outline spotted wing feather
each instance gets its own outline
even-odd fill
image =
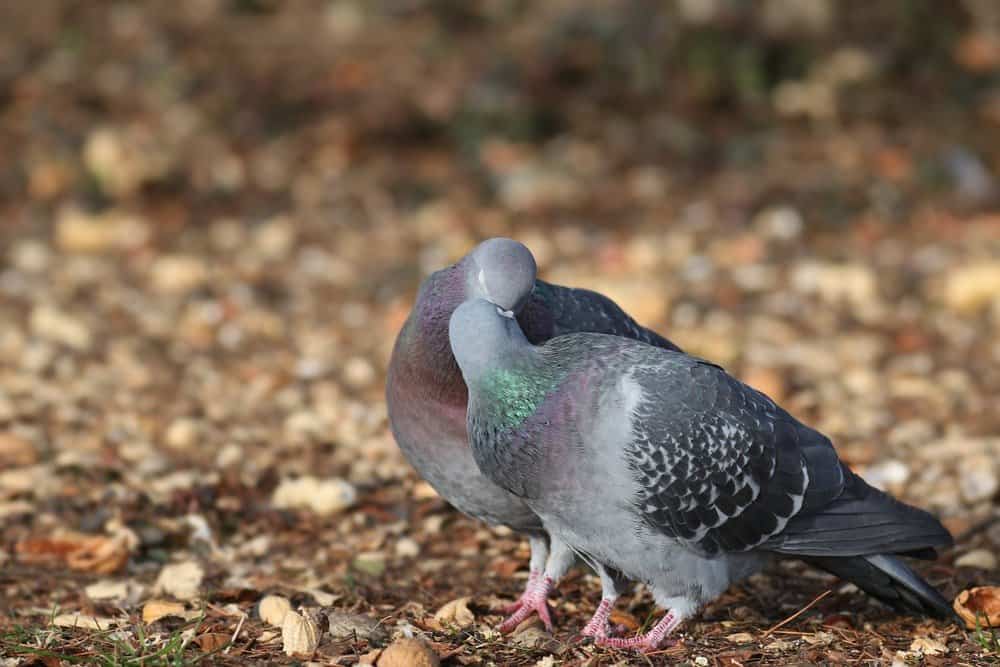
[[[799,425],[766,396],[728,376],[719,367],[703,362],[636,369],[633,375],[649,398],[638,405],[633,420],[634,438],[627,451],[629,463],[640,488],[635,504],[649,527],[681,540],[704,555],[753,549],[781,531],[803,505],[809,483],[809,471],[800,446]]]

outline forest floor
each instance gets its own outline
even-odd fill
[[[844,460],[873,483],[940,515],[958,543],[918,570],[950,599],[967,588],[997,583],[1000,546],[1000,220],[993,174],[1000,155],[1000,116],[991,73],[1000,67],[1000,49],[950,14],[914,19],[915,37],[886,38],[875,15],[856,25],[847,9],[802,43],[725,22],[668,33],[662,50],[635,51],[607,35],[655,30],[660,23],[598,3],[541,3],[507,16],[504,3],[387,3],[384,12],[353,2],[190,2],[173,3],[8,2],[0,10],[0,344],[0,665],[391,664],[381,648],[412,635],[449,665],[987,665],[1000,659],[998,635],[894,613],[833,578],[788,561],[735,586],[678,631],[676,645],[642,657],[578,642],[575,636],[600,598],[599,582],[585,570],[571,572],[554,596],[555,634],[529,622],[510,637],[497,633],[502,608],[524,587],[528,551],[522,538],[457,514],[406,465],[388,430],[382,387],[389,352],[423,275],[457,259],[485,236],[512,235],[532,247],[545,280],[604,291],[642,322],[750,383],[832,438]],[[615,620],[635,631],[659,615],[646,591],[623,597]],[[283,597],[300,615],[278,627],[267,594]],[[787,49],[796,68],[771,67]],[[924,33],[940,27],[944,46]],[[657,58],[693,67],[668,69]]]

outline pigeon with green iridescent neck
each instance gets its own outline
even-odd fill
[[[534,346],[510,314],[481,299],[456,308],[450,323],[450,343],[469,390],[467,427],[476,463],[488,479],[525,502],[552,537],[599,570],[612,568],[629,579],[645,582],[667,614],[646,634],[626,639],[597,632],[599,642],[616,647],[657,648],[680,623],[724,592],[730,584],[755,572],[774,557],[796,557],[832,572],[901,610],[951,617],[948,601],[904,564],[898,556],[933,557],[935,548],[950,545],[951,536],[934,516],[897,501],[865,483],[839,460],[828,438],[796,420],[765,395],[739,382],[718,366],[693,357],[619,337],[588,333],[568,334]],[[591,625],[601,626],[615,602],[607,592]]]
[[[538,342],[569,332],[592,331],[629,337],[658,347],[677,349],[672,343],[638,324],[608,298],[591,291],[558,286],[537,280],[535,260],[525,246],[513,240],[498,238],[483,242],[459,262],[429,276],[422,284],[414,306],[397,339],[390,363],[386,391],[390,424],[396,440],[407,459],[444,499],[466,514],[493,524],[505,525],[528,536],[531,552],[529,580],[523,596],[509,610],[514,614],[500,627],[507,632],[536,611],[548,627],[551,623],[547,600],[550,590],[573,561],[573,554],[551,542],[541,523],[524,501],[486,479],[475,465],[466,432],[466,387],[448,344],[448,321],[455,308],[469,298],[487,298],[515,314],[529,339]],[[609,577],[603,585],[612,585]]]

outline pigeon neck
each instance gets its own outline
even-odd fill
[[[554,389],[558,382],[534,362],[530,355],[518,355],[522,357],[507,364],[484,370],[480,376],[473,383],[481,412],[488,416],[490,421],[501,428],[513,428],[522,423],[535,412],[548,393]]]
[[[450,402],[465,404],[467,393],[461,372],[450,348],[448,334],[449,316],[465,297],[463,274],[454,267],[449,267],[429,277],[422,287],[413,311],[400,338],[400,344],[408,349],[408,353],[402,356],[408,360],[408,370],[413,379],[427,390],[434,391]]]

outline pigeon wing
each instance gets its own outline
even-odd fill
[[[844,483],[842,469],[829,441],[798,423],[763,394],[739,382],[713,364],[692,359],[693,363],[635,369],[633,375],[649,399],[640,402],[633,415],[633,439],[627,449],[628,461],[640,488],[635,504],[649,527],[680,540],[703,555],[750,550],[781,532],[790,519],[806,505],[822,505],[840,493]]]
[[[566,287],[537,280],[531,296],[517,319],[529,341],[535,344],[561,335],[584,332],[601,333],[636,340],[658,347],[675,351],[682,351],[675,344],[656,333],[640,325],[611,299],[599,293],[584,289]]]

